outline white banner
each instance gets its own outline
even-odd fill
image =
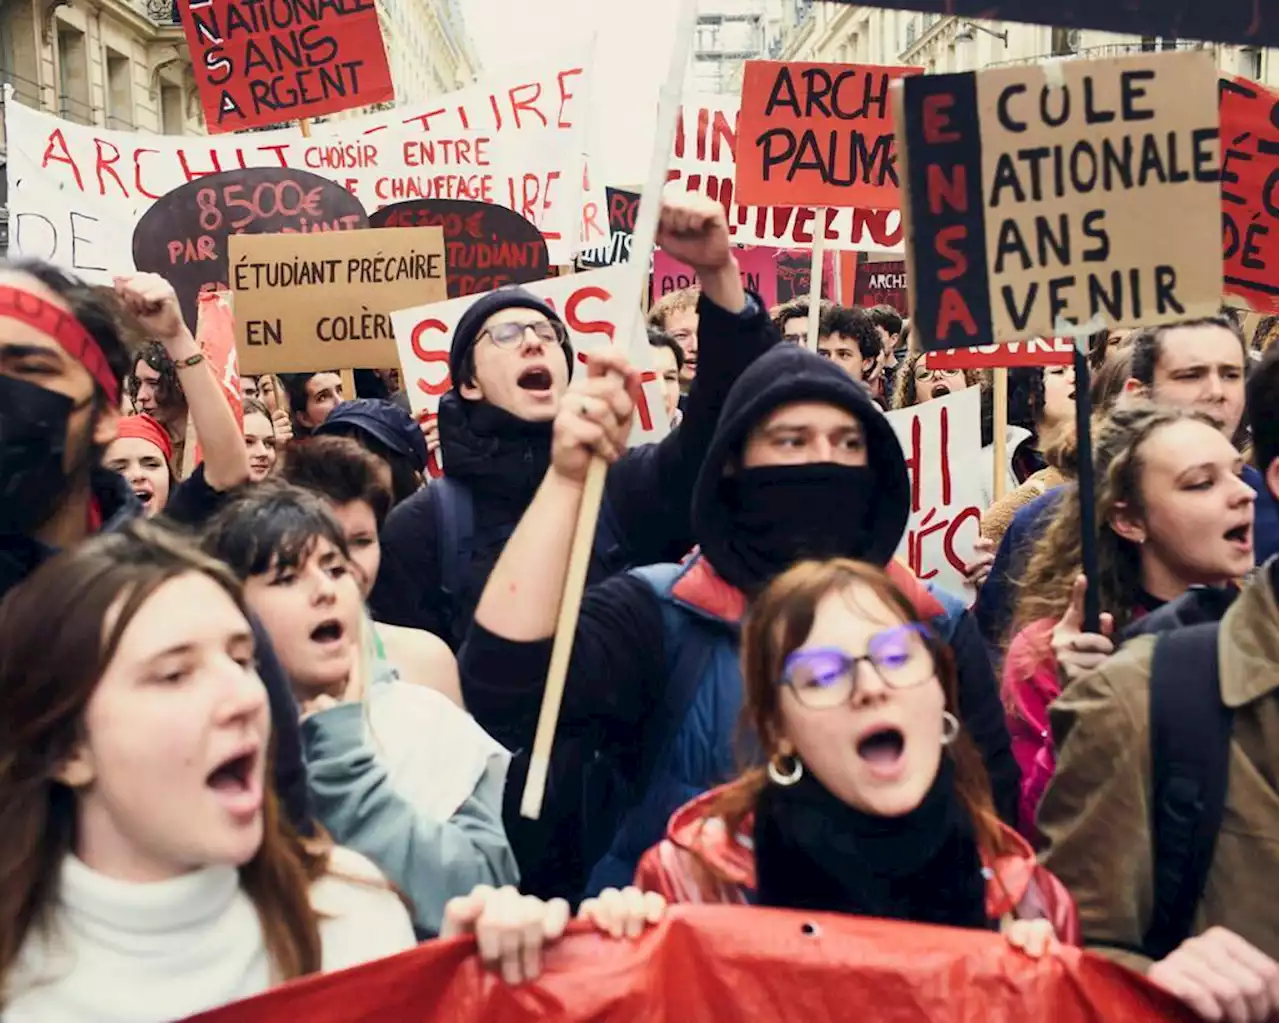
[[[911,509],[907,532],[897,555],[922,580],[931,581],[952,594],[972,599],[972,590],[966,590],[963,567],[972,560],[984,503],[983,476],[990,476],[990,460],[982,453],[979,387],[970,387],[951,395],[887,413],[906,457],[911,485]]]
[[[628,315],[638,320],[642,315],[635,297],[623,294],[627,284],[627,266],[623,265],[526,284],[524,288],[553,305],[565,323],[577,361],[575,373],[583,373],[587,354],[613,343]],[[453,387],[449,372],[449,348],[459,318],[481,295],[476,295],[403,310],[392,315],[403,381],[415,417],[437,414],[440,398]],[[668,431],[661,382],[651,367],[647,342],[628,353],[631,363],[641,370],[641,393],[636,396],[637,414],[631,444],[660,440]],[[648,337],[641,326],[634,336],[639,339]]]
[[[703,193],[721,202],[727,208],[730,236],[736,244],[792,248],[812,248],[816,230],[824,230],[826,249],[903,252],[900,212],[828,207],[819,221],[814,209],[749,207],[738,205],[733,198],[735,168],[734,153],[739,96],[685,96],[675,138],[669,181],[681,182],[688,191]]]

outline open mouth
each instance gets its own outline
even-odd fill
[[[134,489],[134,495],[144,507],[149,507],[154,497],[154,492],[150,490]]]
[[[892,768],[898,763],[902,756],[905,746],[905,737],[898,728],[883,728],[870,733],[857,742],[857,754],[875,768]]]
[[[312,641],[326,645],[339,642],[343,639],[345,632],[344,626],[336,619],[331,619],[323,622],[312,630],[310,637]]]
[[[533,391],[550,391],[552,384],[552,379],[550,371],[544,367],[532,367],[522,372],[517,380],[517,384],[520,388]]]
[[[934,385],[931,391],[930,398],[935,399],[947,396],[950,392],[950,389],[947,385],[939,383]]]
[[[234,794],[246,792],[250,789],[252,773],[256,758],[255,753],[243,753],[223,762],[208,776],[207,784],[216,791]]]
[[[1232,543],[1251,546],[1251,526],[1246,523],[1228,530],[1223,534],[1225,539]]]

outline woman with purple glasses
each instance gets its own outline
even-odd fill
[[[745,712],[768,764],[683,806],[671,819],[666,840],[644,854],[635,883],[674,902],[748,903],[982,929],[1001,929],[1013,945],[1038,956],[1055,940],[1078,943],[1078,923],[1071,897],[1054,877],[1036,864],[1031,847],[997,819],[983,763],[956,716],[956,676],[950,650],[934,636],[902,593],[880,569],[841,559],[799,564],[775,580],[755,601],[741,643]]]

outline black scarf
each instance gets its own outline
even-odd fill
[[[730,516],[723,540],[724,553],[718,556],[714,566],[725,581],[746,592],[755,593],[796,562],[809,558],[824,559],[838,556],[876,560],[872,550],[874,536],[875,474],[871,468],[824,463],[746,468],[722,479],[719,495]]]
[[[853,915],[979,929],[991,928],[985,912],[985,883],[975,830],[969,814],[956,793],[952,760],[944,753],[934,784],[916,809],[898,818],[876,817],[852,808],[829,793],[807,770],[797,784],[787,787],[769,783],[758,800],[754,833],[759,903],[765,906],[840,912]]]
[[[442,398],[439,411],[441,450],[446,473],[451,477],[465,481],[481,500],[488,499],[517,509],[522,515],[550,465],[552,422],[526,422],[485,401],[467,401],[451,391]]]

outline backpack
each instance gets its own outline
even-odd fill
[[[1221,702],[1218,657],[1219,621],[1210,621],[1158,633],[1151,664],[1150,685],[1150,744],[1152,771],[1152,834],[1154,909],[1140,950],[1156,962],[1175,950],[1191,933],[1195,909],[1203,894],[1223,817],[1227,790],[1233,711]]]
[[[451,636],[445,637],[456,650],[465,636],[470,617],[464,610],[463,591],[471,568],[475,545],[475,512],[472,494],[467,485],[443,475],[429,484],[429,492],[434,495],[441,597],[448,611]],[[593,560],[611,574],[625,566],[626,551],[606,490],[602,503],[593,546]],[[518,523],[514,522],[494,535],[504,545]]]

